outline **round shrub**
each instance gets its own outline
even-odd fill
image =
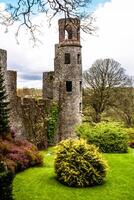
[[[57,148],[57,152],[55,160],[55,171],[57,175],[57,179],[62,183],[69,186],[76,187],[81,187],[92,186],[102,184],[103,181],[106,175],[107,169],[107,163],[94,145],[91,145],[87,144],[85,140],[69,139],[60,142]]]
[[[99,123],[94,126],[89,126],[91,125],[84,124],[78,127],[76,131],[80,137],[87,139],[88,143],[96,145],[102,152],[109,153],[115,153],[113,152],[122,153],[126,153],[128,150],[128,135],[125,129],[118,123]]]

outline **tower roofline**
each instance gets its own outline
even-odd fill
[[[77,21],[77,24],[80,24],[80,19],[78,18],[73,18],[69,17],[71,18],[62,18],[58,20],[58,24],[64,23],[67,22],[65,23],[72,22],[76,23]]]

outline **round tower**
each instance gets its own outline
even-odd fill
[[[59,44],[55,45],[55,76],[53,94],[54,100],[58,101],[59,103],[59,115],[58,140],[65,139],[71,137],[76,137],[74,130],[76,125],[80,123],[81,122],[82,98],[82,62],[81,55],[80,32],[80,20],[76,18],[71,18],[67,19],[60,19],[58,23],[59,25]]]

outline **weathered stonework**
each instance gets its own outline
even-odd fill
[[[2,69],[3,74],[5,75],[5,72],[7,68],[7,52],[4,50],[0,49],[0,65]]]
[[[48,72],[44,72],[43,75],[43,99],[53,99],[53,86],[54,72],[52,71]]]
[[[31,141],[35,144],[40,148],[44,148],[47,147],[47,118],[47,111],[49,106],[49,101],[45,100],[39,100],[38,102],[34,99],[30,99],[26,98],[22,99],[21,98],[17,96],[17,72],[15,71],[7,70],[7,54],[5,50],[0,50],[0,63],[4,75],[5,81],[6,90],[8,98],[10,111],[9,114],[10,127],[12,131],[16,133],[16,137],[25,137]]]
[[[59,22],[59,44],[56,44],[55,47],[54,73],[52,87],[53,100],[59,103],[59,124],[57,132],[57,136],[56,140],[58,141],[71,137],[76,137],[75,131],[74,131],[76,124],[82,123],[81,122],[81,115],[82,93],[81,89],[82,81],[82,71],[81,56],[80,33],[80,21],[77,19],[60,19]],[[67,91],[66,85],[68,81],[72,83],[72,87],[71,91]],[[65,54],[69,54],[69,59],[70,59],[67,64],[65,61]],[[45,90],[45,85],[47,85],[47,83],[44,78],[44,93],[47,93],[47,90]]]
[[[22,99],[18,97],[16,92],[17,86],[17,72],[7,70],[7,54],[5,50],[0,50],[0,65],[3,71],[5,79],[5,83],[9,101],[10,101],[10,127],[16,131],[18,137],[26,137],[34,143],[39,147],[47,147],[47,127],[48,111],[50,108],[53,101],[58,104],[59,112],[58,124],[56,133],[55,138],[55,143],[63,139],[71,137],[76,137],[75,131],[75,125],[81,123],[81,116],[82,94],[82,72],[81,55],[80,32],[80,20],[76,19],[60,19],[58,25],[59,23],[59,43],[55,45],[54,71],[48,72],[43,72],[43,100],[37,101],[34,99],[30,99],[26,98]]]

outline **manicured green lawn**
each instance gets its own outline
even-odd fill
[[[107,176],[106,181],[103,185],[89,188],[71,188],[63,185],[59,183],[56,179],[53,166],[54,154],[53,149],[50,149],[44,153],[45,159],[44,158],[45,163],[45,167],[39,167],[31,168],[21,173],[17,174],[14,180],[13,187],[13,194],[15,200],[134,200],[134,150],[131,149],[128,154],[105,154],[104,156],[108,161],[110,168]]]

